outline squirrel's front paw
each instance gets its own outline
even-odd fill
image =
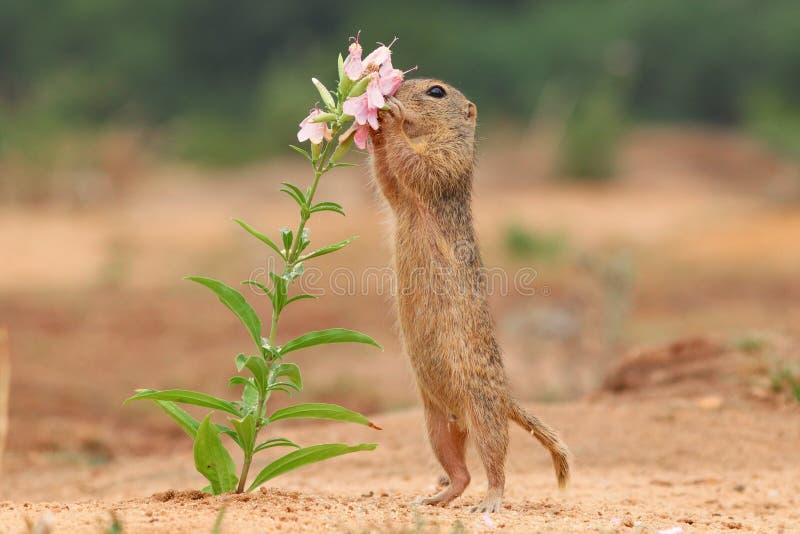
[[[394,97],[388,97],[386,100],[387,109],[384,109],[379,112],[379,119],[382,129],[384,128],[389,129],[401,127],[404,121],[404,109],[402,103]]]

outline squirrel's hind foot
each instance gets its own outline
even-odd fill
[[[444,506],[448,504],[453,500],[462,494],[466,486],[466,483],[461,487],[448,482],[448,485],[441,491],[435,495],[430,497],[421,497],[414,500],[411,504],[418,505],[423,505]]]
[[[494,491],[490,489],[481,503],[471,508],[470,511],[477,513],[499,513],[502,509],[502,492]]]

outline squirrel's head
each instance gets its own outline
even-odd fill
[[[455,142],[461,141],[473,147],[477,115],[477,108],[459,90],[440,80],[434,79],[410,79],[403,82],[394,96],[404,105],[405,119],[404,129],[409,138],[431,135],[440,136],[444,139],[452,138]]]
[[[477,109],[460,91],[442,81],[434,79],[411,79],[403,82],[393,97],[402,105],[402,129],[415,149],[426,155],[426,167],[409,165],[392,149],[392,145],[382,142],[381,136],[392,135],[379,130],[373,134],[373,140],[377,141],[373,161],[379,177],[382,173],[394,176],[396,183],[390,186],[382,182],[382,190],[391,203],[400,204],[401,191],[414,192],[416,197],[421,199],[454,198],[471,192],[475,153],[475,133]],[[405,163],[404,170],[398,170],[398,166]]]

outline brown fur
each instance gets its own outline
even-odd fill
[[[508,445],[508,418],[525,428],[551,452],[559,484],[563,487],[569,478],[568,451],[555,432],[522,409],[511,397],[486,297],[485,279],[472,221],[471,202],[477,108],[457,90],[438,80],[407,80],[389,102],[390,110],[380,112],[381,129],[372,133],[374,175],[395,216],[395,261],[398,279],[398,307],[404,347],[412,363],[425,410],[429,437],[435,454],[451,482],[438,494],[419,502],[442,505],[461,495],[471,479],[464,459],[468,436],[474,443],[485,468],[489,484],[487,495],[476,511],[500,511],[505,479],[504,466]],[[428,95],[426,91],[437,84],[447,92],[443,99]]]

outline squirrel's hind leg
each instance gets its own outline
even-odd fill
[[[470,433],[474,440],[477,451],[486,471],[488,486],[487,492],[483,500],[479,505],[472,507],[471,511],[481,513],[487,512],[492,513],[501,511],[505,480],[505,463],[508,446],[508,423],[505,414],[501,416],[497,409],[495,401],[486,400],[482,401],[478,399],[473,407],[471,416]]]
[[[445,471],[449,480],[449,484],[433,497],[420,498],[413,502],[417,504],[444,505],[461,495],[471,480],[466,463],[466,431],[453,422],[438,408],[429,403],[425,403],[425,408],[429,438],[435,455]]]

